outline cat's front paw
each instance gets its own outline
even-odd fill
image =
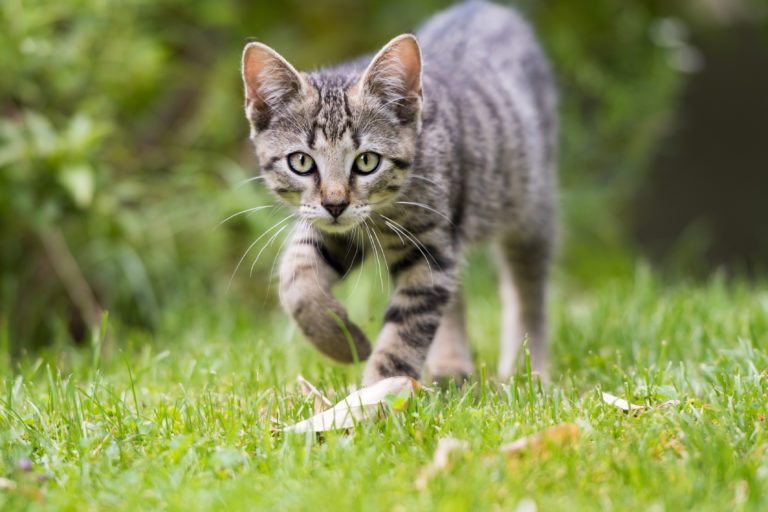
[[[348,363],[367,360],[371,354],[371,344],[367,337],[360,328],[350,321],[346,320],[344,330],[340,327],[335,319],[326,319],[325,323],[319,322],[307,325],[307,321],[298,323],[308,340],[321,352],[327,356],[339,362]]]

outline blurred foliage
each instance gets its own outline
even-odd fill
[[[275,242],[249,280],[241,269],[227,292],[230,274],[248,243],[278,219],[269,209],[254,215],[241,215],[218,227],[220,221],[240,210],[272,201],[254,182],[235,187],[254,172],[242,107],[239,60],[243,42],[251,35],[274,46],[299,68],[312,68],[373,50],[399,32],[410,30],[448,2],[399,0],[299,2],[100,0],[4,0],[0,5],[0,283],[0,325],[7,324],[15,348],[43,343],[59,329],[83,335],[89,319],[77,297],[77,283],[91,289],[94,300],[120,323],[152,327],[159,309],[175,300],[205,301],[215,297],[264,305]],[[622,262],[621,206],[643,171],[664,128],[684,76],[667,65],[667,49],[653,43],[648,34],[656,20],[668,14],[669,5],[659,0],[573,2],[569,0],[526,1],[517,4],[533,21],[554,62],[562,93],[563,141],[561,174],[564,192],[565,265],[574,276],[586,279]]]

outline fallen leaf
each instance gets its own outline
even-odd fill
[[[602,392],[602,399],[605,403],[626,411],[644,410],[647,408],[644,406],[636,405],[630,403],[624,399],[619,398],[611,394],[606,392]]]
[[[313,385],[300,374],[296,378],[301,387],[301,391],[303,395],[314,395],[313,413],[317,414],[324,410],[325,406],[330,407],[334,404],[326,397]]]
[[[29,485],[19,484],[15,481],[5,478],[0,477],[0,489],[10,491],[15,491],[27,498],[35,500],[37,502],[43,502],[43,494],[41,489]]]
[[[632,404],[625,400],[606,392],[602,392],[602,399],[605,403],[626,411],[641,411],[649,409],[649,406]],[[680,400],[670,400],[654,405],[654,408],[661,408],[679,405],[680,404]]]
[[[338,429],[352,428],[359,421],[380,416],[381,411],[380,406],[388,396],[404,393],[410,395],[420,389],[431,390],[422,386],[416,381],[408,376],[386,378],[371,386],[354,391],[330,409],[315,415],[308,419],[282,429],[283,431],[304,432],[317,432]]]
[[[535,503],[532,499],[528,498],[524,498],[518,503],[515,509],[515,512],[536,512],[537,508]]]
[[[459,453],[468,450],[469,446],[467,442],[462,440],[458,440],[454,438],[446,437],[438,440],[438,444],[433,455],[433,459],[431,463],[423,468],[415,484],[417,489],[424,490],[427,486],[428,480],[438,473],[447,470],[451,461],[452,456],[455,456]]]
[[[536,457],[542,457],[546,455],[548,446],[565,446],[571,443],[576,439],[579,429],[577,425],[573,423],[564,423],[552,426],[544,430],[516,440],[510,443],[501,446],[499,451],[510,457],[516,456],[528,453]]]

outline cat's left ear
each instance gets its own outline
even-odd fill
[[[246,107],[246,114],[255,124],[258,128],[260,124],[267,124],[273,110],[283,108],[303,93],[303,80],[294,67],[278,53],[268,46],[258,42],[251,42],[244,49],[242,60],[242,74],[245,87]]]
[[[411,34],[403,34],[393,39],[383,47],[373,59],[354,87],[359,92],[377,96],[386,102],[391,102],[402,122],[407,123],[415,122],[420,124],[420,115],[423,98],[422,89],[422,60],[421,51],[416,37]]]

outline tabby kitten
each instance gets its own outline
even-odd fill
[[[433,377],[460,377],[474,371],[465,334],[463,305],[458,281],[463,254],[471,244],[492,241],[498,255],[503,312],[502,347],[498,370],[502,379],[511,375],[522,340],[528,338],[533,369],[544,371],[547,356],[545,314],[547,280],[554,239],[555,205],[556,94],[547,60],[526,23],[512,9],[474,0],[449,9],[433,17],[414,35],[403,33],[374,55],[331,68],[302,74],[270,47],[253,41],[244,48],[242,67],[250,132],[264,181],[279,198],[295,209],[299,220],[280,264],[280,300],[306,336],[320,351],[338,361],[368,360],[363,379],[365,385],[396,374],[419,378],[425,360]],[[342,304],[330,294],[332,286],[371,254],[384,260],[395,285],[374,350],[364,334],[348,317]],[[354,350],[338,322],[343,323],[354,341]]]

